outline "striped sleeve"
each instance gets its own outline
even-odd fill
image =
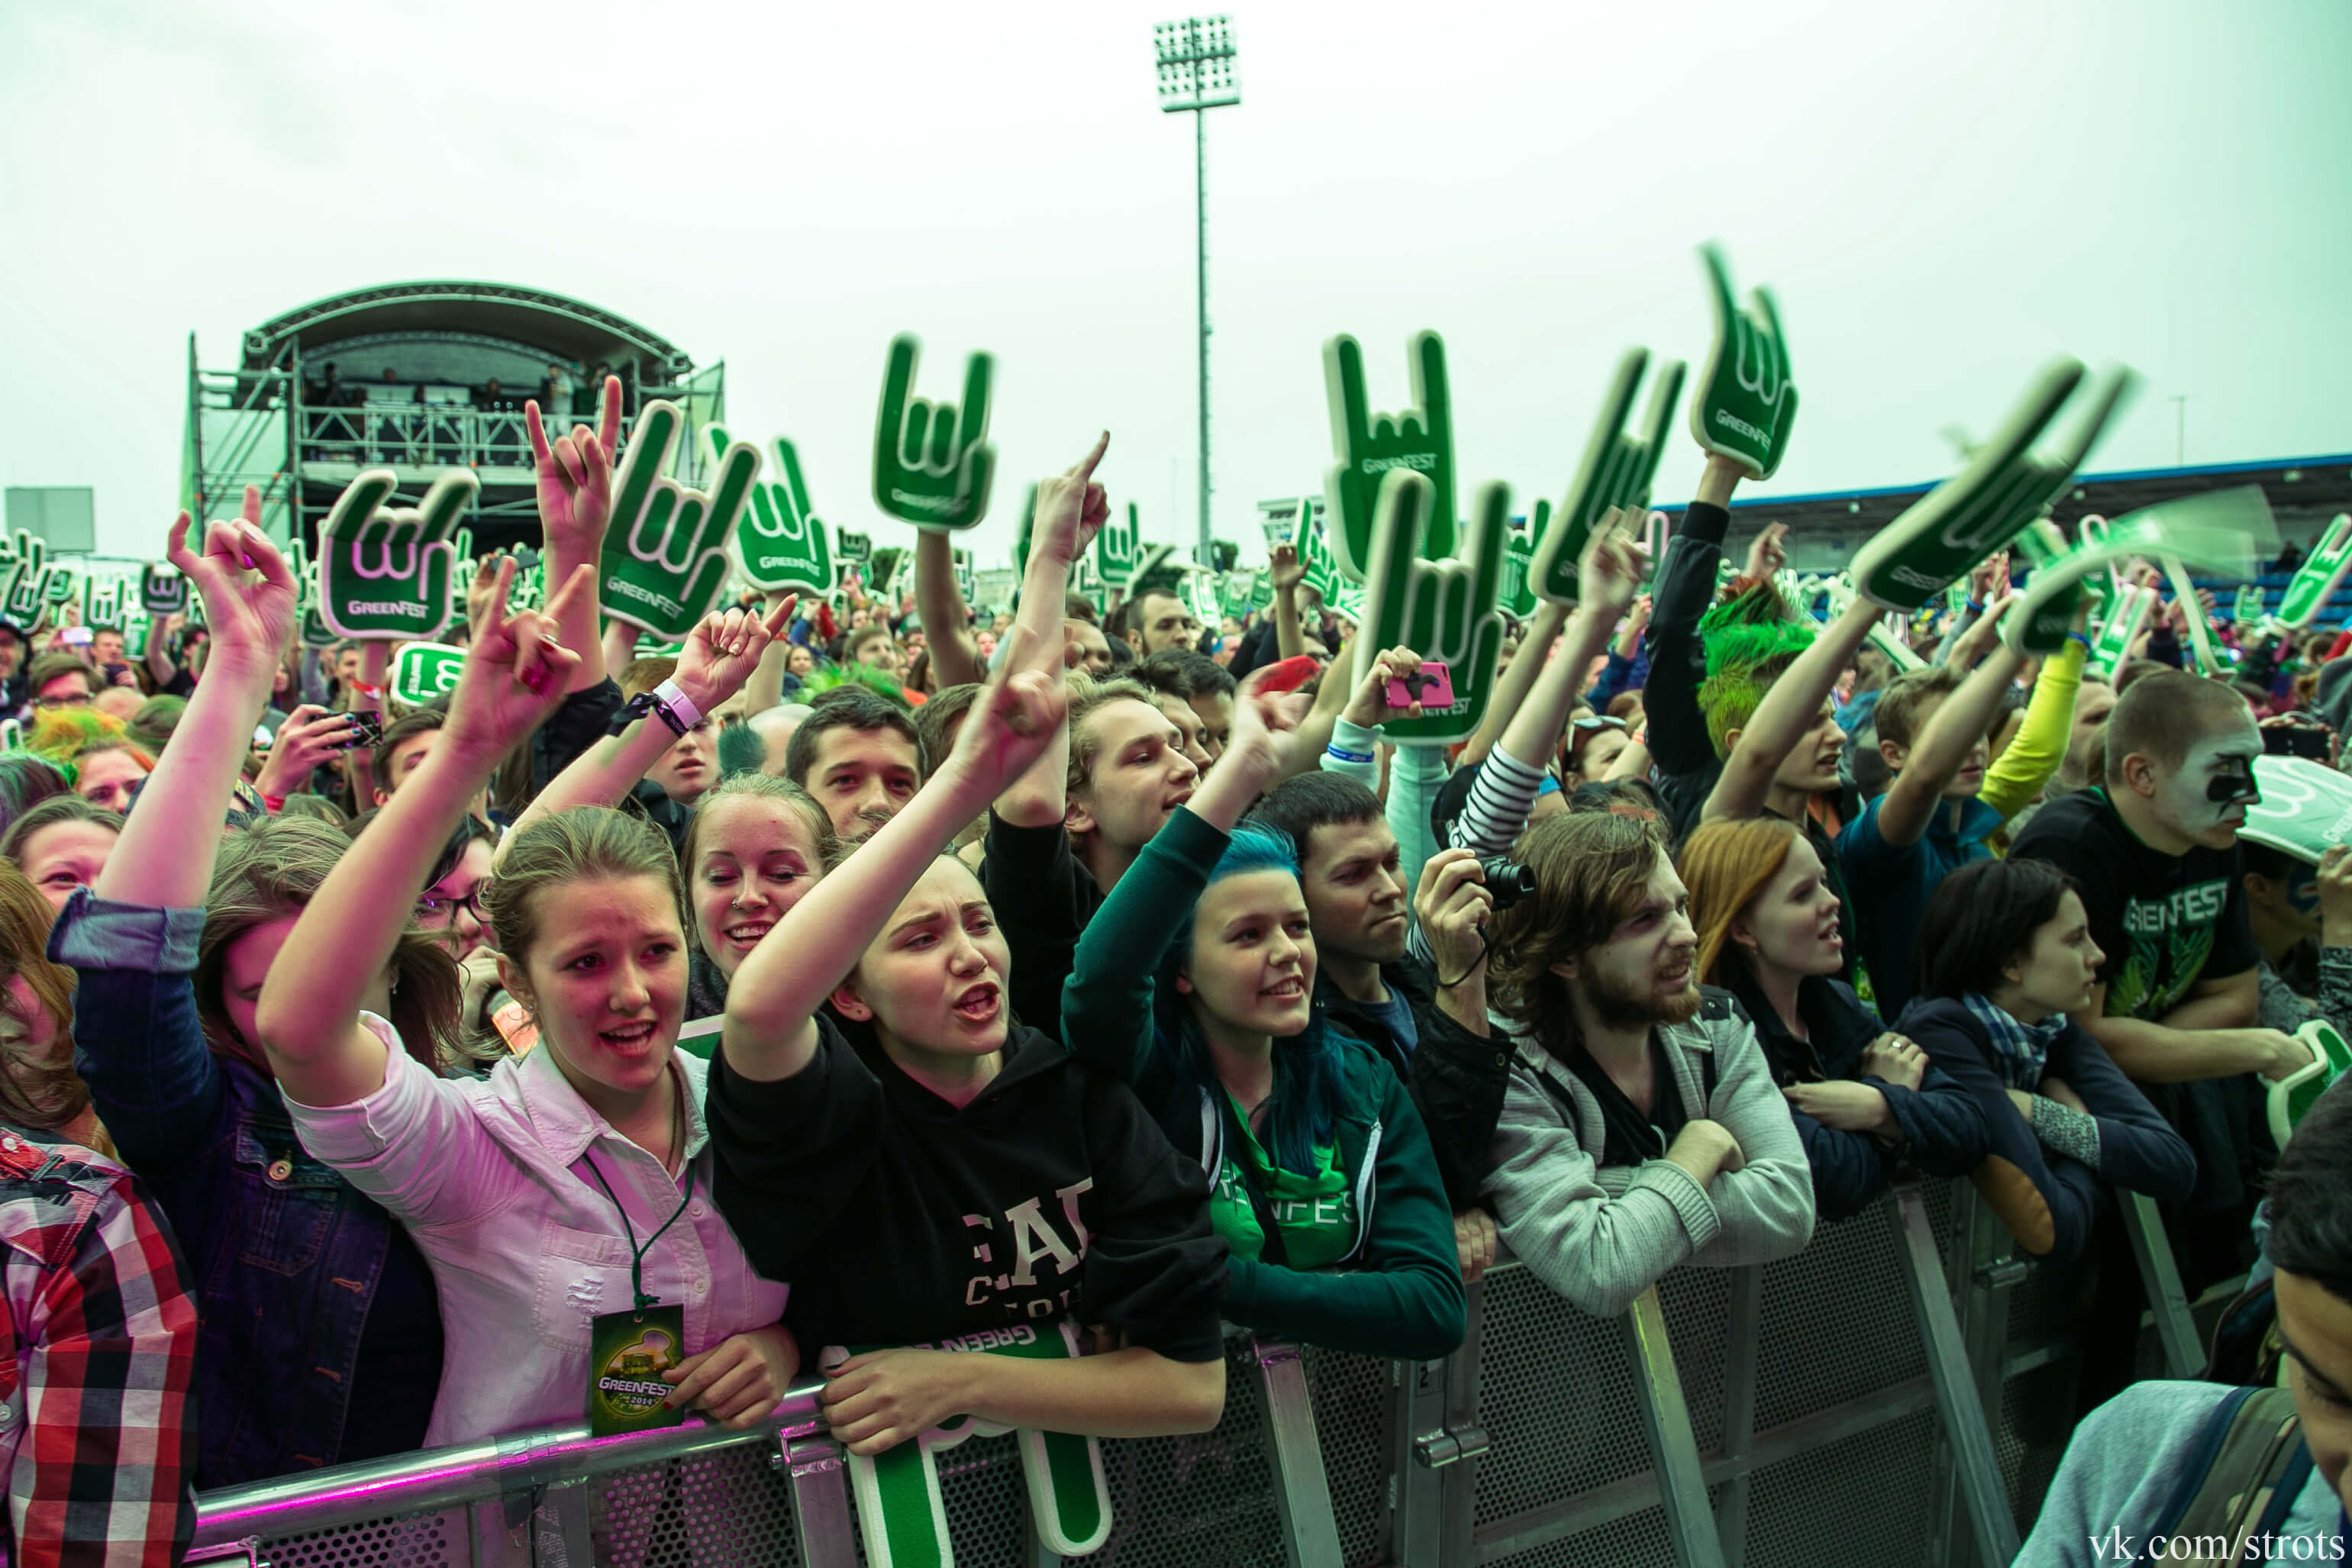
[[[1469,848],[1483,857],[1507,855],[1529,820],[1544,775],[1542,769],[1520,761],[1497,745],[1490,750],[1472,785],[1463,811],[1451,827],[1452,847]]]

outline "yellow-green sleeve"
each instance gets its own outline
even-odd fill
[[[1990,769],[1979,797],[2008,820],[2035,798],[2061,763],[2071,734],[2073,713],[2087,652],[2082,642],[2070,638],[2060,651],[2044,660],[2017,736]]]

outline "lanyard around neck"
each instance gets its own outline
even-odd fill
[[[631,1251],[632,1287],[634,1305],[638,1311],[658,1304],[657,1299],[645,1293],[642,1281],[642,1266],[644,1258],[655,1244],[686,1210],[692,1198],[696,1174],[692,1159],[687,1161],[687,1180],[681,1202],[667,1221],[649,1237],[642,1247],[636,1244],[629,1217],[591,1154],[583,1154],[592,1172],[620,1215]]]

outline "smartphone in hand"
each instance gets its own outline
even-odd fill
[[[1454,707],[1455,700],[1449,668],[1443,660],[1424,660],[1417,673],[1387,681],[1384,706],[1390,711],[1407,711],[1417,701],[1426,712],[1442,712]]]
[[[352,722],[351,736],[337,744],[337,749],[343,750],[372,748],[381,741],[384,729],[381,713],[370,710],[359,710],[348,714]]]

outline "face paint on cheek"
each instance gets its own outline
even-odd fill
[[[2320,903],[2315,873],[2309,868],[2298,867],[2286,887],[2285,895],[2289,906],[2298,913],[2308,917],[2319,914]]]
[[[2209,831],[2261,797],[2252,774],[2252,757],[2261,752],[2259,737],[2249,723],[2247,732],[2200,742],[2190,747],[2180,767],[2159,787],[2159,800],[2179,826],[2194,836]]]

